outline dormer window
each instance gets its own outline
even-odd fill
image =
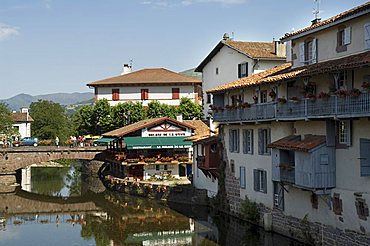
[[[317,39],[313,38],[309,38],[311,39],[307,39],[305,42],[301,42],[299,45],[300,61],[301,65],[307,65],[315,63],[317,63]]]
[[[338,52],[342,52],[347,51],[347,44],[348,46],[351,42],[351,28],[349,27],[343,27],[343,26],[339,28],[337,34],[337,44],[336,51]]]

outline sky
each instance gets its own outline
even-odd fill
[[[224,33],[234,33],[234,39],[242,41],[270,41],[281,38],[286,33],[309,26],[314,16],[313,11],[317,4],[312,0],[103,0],[0,0],[0,99],[4,99],[23,93],[34,95],[63,92],[93,92],[86,83],[118,75],[121,73],[123,64],[132,60],[134,70],[163,67],[176,72],[180,72],[198,66],[222,38]],[[325,19],[366,2],[362,0],[320,0],[320,18]]]

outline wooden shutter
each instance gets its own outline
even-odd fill
[[[263,129],[258,129],[258,154],[261,155],[263,154]]]
[[[335,121],[333,120],[326,120],[326,143],[328,147],[334,147],[336,145],[336,141],[335,138],[336,132]]]
[[[271,143],[271,130],[269,127],[267,130],[267,145]],[[266,145],[267,153],[267,154],[271,155],[271,148],[268,148]]]
[[[240,187],[242,188],[246,188],[246,175],[245,168],[246,167],[240,166]]]
[[[351,43],[351,27],[348,27],[344,29],[344,45],[347,45]]]
[[[311,63],[317,63],[317,39],[315,39],[317,38],[313,39],[312,44],[312,59]]]
[[[238,78],[241,78],[241,65],[243,64],[238,64]]]
[[[253,154],[254,150],[253,137],[253,129],[249,130],[250,132],[250,143],[249,141],[250,149],[250,154]]]
[[[114,101],[118,101],[119,99],[119,89],[112,89],[112,100]]]
[[[347,132],[347,146],[352,146],[352,122],[353,121],[349,120],[346,122],[347,126],[346,130]]]
[[[253,172],[253,177],[254,187],[254,191],[259,191],[259,171],[256,169],[254,169]]]
[[[244,128],[242,136],[243,142],[242,140],[243,148],[243,153],[246,154],[248,153],[248,143],[247,139],[248,135],[248,130],[245,130]]]
[[[362,177],[366,176],[370,176],[370,139],[368,139],[360,138],[360,176]]]
[[[370,23],[366,23],[364,26],[364,48],[366,49],[370,49]]]
[[[178,88],[172,88],[172,99],[179,99],[180,97],[180,89]]]
[[[236,140],[235,144],[236,142],[236,147],[235,149],[238,154],[240,151],[240,131],[238,128],[236,131]]]
[[[302,66],[303,64],[304,66],[305,60],[305,44],[306,43],[302,42],[300,43],[299,44],[299,60]]]
[[[263,193],[267,193],[267,171],[262,171],[263,177],[264,186],[263,187]]]
[[[229,151],[232,152],[233,152],[233,140],[232,133],[232,129],[229,129]]]

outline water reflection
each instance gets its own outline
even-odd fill
[[[0,245],[97,245],[101,246],[110,245],[231,245],[293,245],[294,243],[288,239],[275,234],[265,233],[258,228],[253,227],[234,218],[213,215],[204,207],[177,206],[173,204],[169,207],[156,201],[108,192],[95,193],[88,190],[89,185],[80,180],[78,168],[59,170],[53,180],[50,169],[42,171],[32,171],[31,190],[39,194],[32,193],[19,189],[13,194],[0,194]],[[67,194],[73,196],[67,198]]]

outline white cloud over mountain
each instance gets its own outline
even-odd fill
[[[10,26],[2,23],[0,23],[0,41],[3,40],[4,40],[12,36],[18,35],[19,33],[18,29],[20,28]]]

